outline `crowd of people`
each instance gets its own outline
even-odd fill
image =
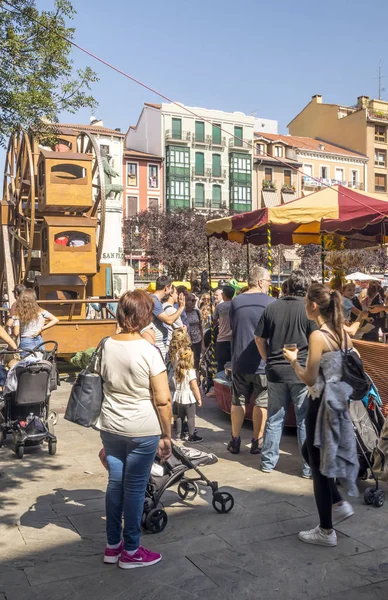
[[[293,271],[284,285],[279,299],[270,296],[271,276],[266,268],[252,267],[247,288],[237,294],[232,286],[224,285],[211,294],[190,292],[183,286],[175,287],[167,275],[159,276],[153,293],[137,290],[122,295],[117,306],[118,331],[104,342],[100,366],[104,389],[102,409],[96,428],[100,430],[103,447],[100,456],[109,473],[106,498],[107,542],[104,557],[105,563],[117,563],[125,569],[156,564],[162,556],[140,546],[141,521],[145,491],[155,456],[165,462],[172,453],[172,429],[178,443],[197,443],[203,441],[196,428],[196,409],[202,405],[198,374],[199,365],[206,346],[206,333],[212,323],[215,330],[217,372],[223,372],[227,366],[232,374],[231,438],[227,446],[229,453],[238,454],[241,450],[241,431],[248,403],[253,402],[253,432],[249,452],[260,457],[261,472],[269,474],[277,467],[282,431],[290,404],[294,407],[301,464],[301,477],[312,479],[320,523],[314,530],[301,532],[298,537],[306,543],[333,546],[337,543],[334,525],[354,514],[350,503],[342,499],[335,482],[336,472],[344,472],[352,494],[359,469],[354,437],[347,411],[351,388],[342,380],[341,349],[352,348],[351,336],[367,325],[367,334],[384,327],[386,307],[381,289],[374,282],[357,297],[355,285],[347,284],[341,292],[312,281],[302,270]],[[0,328],[0,338],[14,350],[18,347],[15,340],[19,335],[18,348],[27,352],[42,341],[41,332],[57,323],[56,317],[38,307],[34,291],[27,289],[15,289],[16,303],[11,307],[7,330]],[[329,421],[325,416],[328,397],[335,398],[338,407]],[[333,442],[331,429],[334,425],[341,428],[341,454]],[[0,385],[4,380],[4,373],[0,369]],[[341,462],[346,455],[346,469]]]

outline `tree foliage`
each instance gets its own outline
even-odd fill
[[[124,250],[127,255],[135,248],[141,247],[149,260],[150,266],[157,268],[160,264],[174,279],[181,280],[187,277],[196,278],[202,270],[208,268],[207,247],[207,239],[205,233],[205,225],[207,220],[226,215],[218,213],[209,214],[205,216],[194,210],[182,209],[172,212],[163,213],[154,211],[146,211],[126,220],[123,233],[124,239]],[[222,240],[211,238],[210,243],[212,272],[221,273],[229,272],[232,277],[244,280],[247,274],[247,251],[246,246]],[[250,264],[259,264],[266,266],[266,250],[261,247],[250,246]],[[140,234],[140,240],[134,240],[135,223],[138,227]]]
[[[96,74],[88,67],[82,70],[74,71],[71,55],[72,45],[66,40],[72,40],[74,36],[74,29],[66,24],[74,17],[75,12],[69,0],[56,0],[51,11],[39,11],[34,0],[0,0],[0,144],[4,146],[8,137],[15,131],[21,128],[34,131],[36,136],[45,135],[51,130],[48,124],[58,122],[59,114],[63,111],[74,113],[84,107],[95,107],[95,101],[89,92],[91,84],[97,80]]]

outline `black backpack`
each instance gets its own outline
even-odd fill
[[[371,383],[364,370],[363,363],[357,352],[352,351],[352,349],[348,349],[347,340],[347,335],[345,335],[345,349],[343,349],[337,340],[329,331],[321,330],[332,338],[338,345],[342,355],[342,381],[344,381],[353,388],[353,392],[351,396],[351,400],[362,400],[369,391],[371,386]]]

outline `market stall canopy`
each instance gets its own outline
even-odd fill
[[[240,243],[265,244],[267,240],[267,226],[270,225],[272,245],[281,244],[285,245],[319,243],[321,234],[336,234],[347,237],[346,247],[370,246],[385,242],[388,219],[388,200],[381,199],[377,195],[353,190],[341,185],[323,189],[310,195],[277,207],[268,207],[245,213],[208,221],[206,225],[206,233],[208,237],[216,237]]]
[[[360,272],[356,272],[346,276],[345,279],[348,281],[375,281],[384,279],[381,276],[371,275]]]

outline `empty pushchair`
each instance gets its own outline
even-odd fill
[[[211,488],[213,496],[212,501],[213,508],[219,513],[227,513],[231,511],[234,505],[233,496],[228,492],[219,491],[217,482],[211,481],[200,471],[199,467],[216,463],[219,459],[213,454],[203,452],[193,448],[179,447],[173,444],[172,449],[172,456],[162,465],[157,457],[152,469],[147,487],[142,518],[142,527],[151,533],[160,533],[166,528],[168,517],[161,502],[161,498],[166,490],[179,482],[177,493],[182,500],[194,500],[199,492],[199,488],[197,482],[201,481]],[[199,477],[188,478],[184,475],[190,470],[194,470]]]
[[[384,417],[382,411],[382,403],[377,389],[370,377],[371,388],[365,397],[359,401],[351,401],[349,411],[355,432],[360,468],[359,477],[364,480],[371,478],[375,481],[374,487],[369,487],[365,490],[364,497],[365,503],[369,505],[373,504],[377,507],[383,506],[385,499],[384,491],[379,489],[379,483],[373,468],[374,462],[374,456],[378,450],[378,444],[380,436],[384,423]]]
[[[40,445],[44,440],[48,442],[49,454],[54,455],[56,451],[57,439],[54,432],[55,418],[55,413],[50,413],[49,406],[51,392],[57,385],[57,375],[55,361],[55,355],[58,346],[56,342],[44,342],[44,349],[42,344],[30,351],[26,352],[24,358],[15,365],[9,372],[1,404],[2,422],[0,426],[0,447],[8,434],[12,435],[15,454],[19,459],[23,458],[26,446]],[[47,346],[53,345],[51,350],[47,352]]]

